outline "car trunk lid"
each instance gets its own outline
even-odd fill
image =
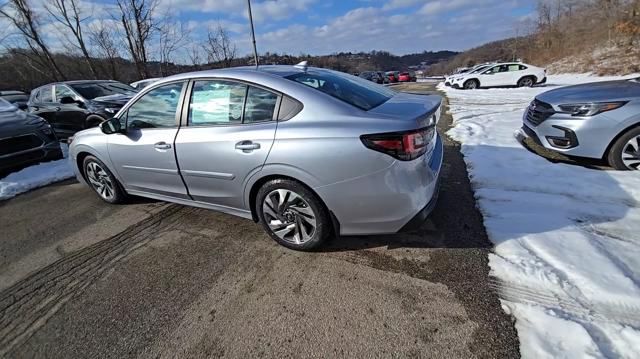
[[[440,106],[442,101],[441,97],[437,95],[430,95],[410,93],[399,93],[390,99],[382,104],[368,111],[369,115],[379,115],[399,121],[403,121],[411,125],[412,128],[421,128],[434,125],[439,117]]]

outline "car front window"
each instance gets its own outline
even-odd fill
[[[176,112],[183,83],[173,83],[161,86],[150,91],[137,100],[127,111],[127,117],[128,127],[136,129],[159,128],[176,127]]]
[[[138,92],[131,86],[116,82],[107,82],[103,83],[91,83],[75,84],[69,85],[83,97],[87,99],[94,99],[100,97],[122,94],[123,95],[133,95]]]
[[[375,84],[367,80],[357,77],[332,71],[314,71],[310,70],[307,72],[302,72],[287,76],[285,78],[305,85],[366,111],[370,110],[378,106],[387,101],[395,95],[395,91],[383,86]]]

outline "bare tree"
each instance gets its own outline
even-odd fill
[[[64,80],[65,78],[48,47],[44,41],[40,34],[40,25],[37,15],[33,10],[27,0],[7,0],[9,1],[0,7],[0,16],[6,18],[16,29],[23,37],[28,48],[38,57],[41,64],[48,67],[51,77],[55,80]]]
[[[167,13],[158,28],[159,36],[158,35],[159,44],[160,66],[161,76],[168,76],[168,66],[175,52],[180,49],[185,47],[189,41],[190,30],[183,23],[179,23]]]
[[[120,49],[115,40],[117,33],[113,28],[113,26],[104,19],[95,24],[93,28],[89,30],[89,37],[92,44],[97,50],[100,56],[105,59],[108,67],[105,72],[108,73],[111,79],[118,79],[117,62],[120,57]]]
[[[194,66],[196,70],[200,70],[202,62],[202,52],[201,50],[203,46],[201,43],[192,43],[187,50],[187,55],[189,58],[190,64]]]
[[[125,33],[129,51],[138,73],[141,78],[149,78],[149,72],[147,65],[148,61],[148,44],[153,34],[157,29],[155,14],[158,4],[158,0],[117,0],[117,4],[120,11],[120,22],[122,23]]]
[[[208,29],[206,48],[209,62],[216,62],[221,63],[225,67],[229,67],[232,65],[232,61],[236,58],[236,46],[230,38],[226,30],[219,23],[215,29]]]
[[[74,37],[77,44],[75,46],[80,50],[85,61],[91,72],[92,76],[96,79],[99,77],[86,45],[83,32],[82,22],[88,19],[90,17],[83,17],[79,5],[78,0],[50,0],[44,6],[54,20],[61,24],[65,27],[70,30]]]

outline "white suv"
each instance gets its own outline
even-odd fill
[[[482,71],[477,71],[473,73],[467,73],[452,77],[449,81],[451,82],[451,86],[455,88],[470,89],[493,87],[504,87],[508,86],[527,87],[547,82],[545,69],[522,63],[513,62],[511,63],[498,63],[493,65]]]

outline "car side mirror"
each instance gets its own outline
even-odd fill
[[[127,129],[123,129],[120,120],[117,118],[111,118],[101,123],[99,126],[102,132],[107,135],[117,133],[124,133]]]
[[[59,102],[62,104],[77,104],[78,102],[73,97],[69,96],[65,96],[61,98],[60,98]]]

